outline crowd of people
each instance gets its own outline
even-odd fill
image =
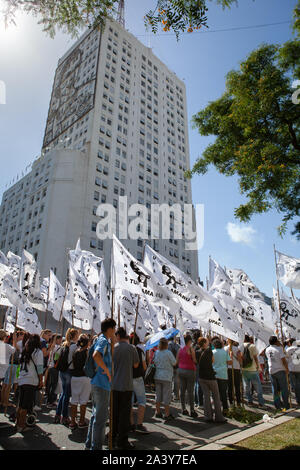
[[[43,403],[50,410],[55,409],[54,423],[66,426],[72,431],[78,428],[87,428],[85,450],[100,450],[108,445],[112,448],[131,449],[135,447],[129,440],[130,432],[150,434],[144,422],[147,402],[146,393],[148,372],[151,368],[153,380],[149,391],[155,390],[156,418],[167,424],[177,418],[172,414],[171,402],[180,402],[181,414],[197,419],[199,409],[203,408],[205,422],[224,423],[230,406],[254,405],[254,390],[257,394],[258,408],[266,409],[262,384],[269,380],[272,386],[274,405],[277,410],[286,410],[290,408],[291,391],[295,394],[296,403],[300,407],[300,361],[294,358],[299,358],[300,342],[290,338],[283,346],[275,335],[270,337],[268,347],[259,354],[252,337],[245,335],[243,344],[213,336],[203,337],[200,331],[185,334],[179,342],[179,337],[168,339],[162,337],[157,346],[145,352],[145,345],[136,333],[127,334],[125,328],[117,326],[115,320],[108,318],[101,323],[101,334],[96,336],[84,334],[74,328],[69,328],[64,338],[48,329],[38,335],[19,330],[10,335],[4,330],[0,330],[0,372],[1,394],[0,411],[5,413],[12,404],[10,397],[13,392],[17,411],[9,417],[15,421],[16,432],[24,433],[33,429],[28,423],[28,415],[41,410]],[[92,411],[90,421],[86,419],[87,406],[91,399]],[[110,433],[106,433],[108,421]],[[138,411],[135,415],[135,403]]]

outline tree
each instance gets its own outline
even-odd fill
[[[15,16],[17,12],[22,11],[31,14],[39,19],[38,23],[43,25],[43,30],[48,33],[53,38],[58,28],[73,36],[77,36],[81,32],[82,28],[87,27],[93,28],[103,26],[107,17],[117,15],[119,0],[4,0],[6,7],[4,15],[6,25],[11,23],[15,23]],[[207,19],[206,14],[208,1],[213,1],[225,8],[230,7],[233,3],[237,3],[237,0],[157,0],[156,8],[148,12],[144,18],[146,27],[150,28],[156,34],[160,25],[164,31],[173,30],[178,38],[180,32],[186,31],[190,32],[203,26],[207,26]]]
[[[292,88],[294,80],[300,79],[300,41],[294,40],[286,43],[282,46],[270,45],[263,45],[251,53],[240,66],[240,71],[232,71],[227,74],[226,89],[223,95],[193,117],[193,123],[202,136],[216,135],[214,143],[208,146],[187,176],[206,173],[210,164],[214,165],[219,172],[227,176],[238,175],[241,194],[247,195],[248,201],[235,209],[235,216],[241,221],[248,222],[253,214],[265,212],[275,207],[283,216],[279,231],[281,235],[286,232],[287,222],[300,214],[300,104],[293,103],[292,95],[299,92]],[[300,223],[298,222],[293,233],[300,239]]]

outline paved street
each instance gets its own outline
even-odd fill
[[[181,415],[179,403],[172,402],[172,411],[176,418],[171,424],[165,424],[163,420],[155,419],[155,397],[153,393],[147,393],[147,407],[145,423],[151,434],[147,435],[142,435],[138,433],[130,433],[130,439],[136,446],[136,450],[186,450],[201,447],[238,432],[251,426],[231,420],[224,424],[205,423],[203,419],[203,409],[196,409],[200,417],[196,419]],[[14,426],[2,412],[0,416],[0,448],[10,450],[57,450],[61,449],[74,450],[83,450],[87,429],[72,431],[62,425],[57,425],[53,423],[55,411],[43,407],[42,411],[38,413],[38,421],[32,432],[28,432],[23,435],[14,431]],[[272,404],[272,398],[270,392],[270,385],[265,385],[264,392],[267,406]],[[86,417],[90,419],[90,405]],[[257,410],[250,408],[255,411],[266,413],[266,411]]]

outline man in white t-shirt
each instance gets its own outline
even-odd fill
[[[288,362],[290,382],[295,393],[296,399],[298,406],[300,406],[300,340],[295,341],[293,338],[288,341],[288,346],[286,351]]]
[[[270,378],[272,386],[274,405],[277,409],[290,409],[289,400],[289,396],[288,387],[287,376],[289,372],[287,360],[283,349],[281,344],[276,336],[271,336],[269,340],[269,345],[266,349],[265,353],[268,361]],[[281,391],[282,401],[280,395]]]

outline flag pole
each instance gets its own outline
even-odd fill
[[[4,415],[6,416],[9,399],[9,394],[12,380],[12,376],[13,364],[14,354],[12,354],[11,359],[11,364],[9,380],[8,389],[8,396],[5,408]],[[20,265],[18,277],[18,285],[21,292],[21,279],[23,267],[23,249],[20,263]],[[15,326],[14,331],[14,335],[16,335],[17,326],[18,316],[18,308],[16,308]]]
[[[273,245],[274,249],[275,266],[276,272],[277,287],[278,303],[279,307],[280,325],[281,335],[282,349],[284,354],[285,354],[284,345],[284,340],[282,323],[282,319],[281,306],[279,290],[279,284],[278,277],[277,262],[276,253],[275,244]],[[290,407],[292,407],[291,402],[291,389],[290,385],[289,376],[288,372],[286,372],[286,377],[288,385]]]
[[[13,368],[14,352],[11,356],[10,372],[9,376],[9,380],[7,394],[7,399],[6,399],[4,415],[6,416],[9,402],[10,389],[12,384],[12,374]],[[13,335],[13,339],[16,334],[17,325],[18,317],[18,308],[16,308],[15,327]]]
[[[136,329],[138,316],[138,312],[140,297],[140,295],[138,295],[138,297],[136,309],[136,314],[134,328],[134,333],[136,333]]]
[[[233,340],[230,340],[229,349],[230,354],[232,361],[231,367],[232,379],[232,392],[233,404],[235,408],[236,401],[235,392],[234,375],[233,360],[234,356],[232,346],[233,348]]]
[[[113,449],[113,396],[112,385],[114,368],[113,361],[114,344],[115,343],[111,342],[111,351],[112,363],[111,380],[110,401],[109,425],[109,439],[108,437],[109,450],[112,451]],[[111,313],[111,318],[113,318],[114,298],[114,294],[115,292],[113,288],[112,290],[112,294]]]
[[[48,306],[49,304],[49,298],[50,284],[48,287],[47,301],[46,305],[45,320],[44,329],[46,329],[47,323]],[[50,282],[50,275],[49,277],[49,284]]]

